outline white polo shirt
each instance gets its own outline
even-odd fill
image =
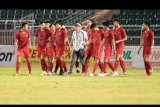
[[[79,31],[81,32],[74,31],[72,35],[73,45],[73,49],[78,49],[76,48],[81,49],[85,48],[84,47],[83,43],[85,43],[85,40],[88,39],[87,34],[87,32],[83,30]]]

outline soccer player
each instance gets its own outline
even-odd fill
[[[72,60],[69,71],[68,70],[68,74],[72,74],[72,72],[73,66],[74,66],[77,59],[79,57],[81,61],[82,65],[82,74],[84,71],[84,61],[85,47],[86,41],[88,40],[87,36],[87,32],[83,30],[82,29],[82,25],[80,23],[76,23],[75,26],[75,30],[72,34],[73,49]]]
[[[13,50],[13,54],[15,54],[15,49],[18,44],[17,60],[16,63],[16,72],[15,76],[18,76],[19,74],[20,62],[23,54],[24,54],[24,58],[26,58],[28,68],[29,72],[29,74],[30,76],[32,72],[31,71],[31,61],[30,56],[31,46],[30,33],[28,29],[28,27],[29,27],[27,23],[25,22],[26,23],[22,23],[22,27],[21,30],[20,30],[16,32],[16,36]]]
[[[142,47],[143,47],[143,55],[144,63],[146,71],[146,76],[151,76],[153,71],[153,69],[149,60],[150,56],[153,51],[154,43],[154,33],[150,28],[150,23],[147,21],[146,20],[143,24],[144,33],[143,31],[142,36],[142,38],[138,52],[138,54],[139,54]]]
[[[49,38],[51,35],[50,31],[46,27],[44,22],[40,22],[40,28],[37,29],[35,35],[33,42],[34,47],[36,50],[35,43],[36,39],[38,38],[39,41],[37,49],[38,53],[38,58],[40,58],[41,63],[42,71],[41,75],[45,75],[49,74],[47,64],[45,60],[45,57],[47,57],[47,46],[49,42]]]
[[[95,62],[92,73],[89,74],[89,76],[95,76],[95,71],[96,71],[99,64],[100,62],[101,64],[101,59],[100,61],[102,53],[102,48],[99,50],[102,40],[103,34],[102,30],[99,29],[97,24],[95,23],[94,22],[91,26],[92,31],[91,32],[91,38],[88,43],[92,43],[91,54],[94,58]]]
[[[124,41],[128,40],[127,39],[127,37],[125,29],[121,26],[120,27],[119,20],[120,19],[114,19],[113,23],[114,27],[115,42],[116,46],[116,56],[115,67],[114,65],[115,70],[112,75],[113,76],[118,76],[117,67],[118,69],[119,63],[120,62],[121,67],[123,71],[123,74],[126,74],[126,69],[125,65],[124,60],[122,57],[122,56],[124,49],[125,45]]]
[[[53,24],[50,25],[51,38],[49,44],[49,48],[48,46],[47,51],[49,62],[49,66],[48,69],[49,67],[48,71],[51,72],[48,74],[52,74],[52,70],[54,65],[55,51],[55,25]]]
[[[63,22],[61,20],[57,20],[59,21],[56,21],[55,25],[56,29],[55,33],[55,37],[56,51],[56,59],[60,67],[60,71],[59,75],[63,75],[64,71],[66,72],[68,71],[67,67],[64,60],[63,56],[62,56],[64,52],[65,51],[69,52],[70,48],[69,41],[67,35],[67,30],[66,28],[62,28]],[[64,70],[63,69],[64,66]]]
[[[100,47],[101,50],[102,46],[104,46],[104,61],[103,70],[102,71],[104,72],[100,73],[99,77],[100,76],[104,76],[108,75],[107,71],[106,70],[108,64],[109,66],[113,72],[115,71],[114,67],[111,61],[111,57],[112,51],[113,49],[114,55],[116,51],[115,50],[115,45],[114,34],[113,29],[112,31],[109,27],[109,22],[108,21],[106,22],[102,22],[103,28],[103,33],[104,37],[103,35],[103,40]]]

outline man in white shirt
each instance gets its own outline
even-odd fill
[[[79,57],[82,64],[82,74],[84,71],[84,61],[85,47],[87,40],[88,40],[87,33],[86,31],[82,30],[82,25],[80,23],[76,23],[74,27],[75,29],[75,30],[72,35],[73,49],[72,61],[70,67],[69,71],[68,69],[68,74],[72,74],[72,72],[73,66],[74,66],[77,59]]]

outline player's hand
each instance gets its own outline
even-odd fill
[[[47,49],[49,46],[49,41],[46,45]]]
[[[114,55],[118,54],[117,53],[117,51],[115,50],[113,50]]]
[[[116,44],[120,43],[120,41],[115,41],[115,45]]]
[[[152,54],[154,52],[154,48],[152,47],[151,46],[150,54]]]
[[[15,49],[13,49],[13,56],[15,53]]]
[[[140,50],[139,49],[137,53],[140,54]]]

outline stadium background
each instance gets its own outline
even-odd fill
[[[16,9],[11,9],[9,10],[0,10],[0,43],[1,47],[0,48],[1,52],[0,57],[0,66],[14,66],[15,62],[15,56],[11,56],[12,49],[11,45],[12,46],[14,42],[15,32],[19,29],[22,22],[28,22],[30,26],[31,36],[31,38],[33,38],[35,31],[38,27],[40,21],[48,20],[52,23],[53,23],[57,20],[61,19],[68,30],[68,36],[70,40],[73,30],[73,25],[78,22],[83,23],[81,24],[85,27],[86,23],[86,19],[90,18],[95,20],[98,24],[99,22],[99,26],[101,29],[101,22],[104,21],[109,20],[111,26],[110,26],[112,29],[112,22],[114,18],[119,18],[120,20],[120,24],[124,27],[125,27],[128,37],[127,41],[125,41],[125,45],[130,47],[126,47],[127,49],[123,55],[123,57],[126,61],[126,65],[131,65],[135,56],[136,59],[138,57],[136,53],[137,47],[140,43],[140,37],[142,30],[141,28],[143,21],[148,20],[151,22],[151,27],[153,30],[155,34],[155,46],[159,46],[160,42],[160,24],[159,26],[160,18],[159,20],[160,14],[159,10],[86,10],[80,9],[82,10],[74,9],[64,9],[66,10],[61,9],[57,10],[51,9],[30,10]],[[154,59],[152,63],[154,67],[154,64],[157,69],[160,65],[160,51],[159,47],[156,47],[156,51],[155,49],[153,56],[150,58]],[[37,57],[36,56],[36,50],[33,50],[31,54],[32,54],[32,62],[34,66],[39,66],[39,61]],[[71,58],[65,58],[66,62],[70,63],[71,62]],[[132,57],[127,64],[127,56]],[[24,65],[26,60],[22,60],[22,65]],[[141,61],[140,67],[144,68],[143,67],[143,64]],[[91,62],[91,65],[93,65],[93,57]],[[9,59],[13,61],[10,63]],[[10,47],[11,49],[5,50]],[[131,56],[126,55],[126,54],[130,54]],[[33,39],[31,39],[32,41],[33,43]]]
[[[157,65],[153,68],[160,67],[160,57],[160,18],[160,10],[94,10],[80,10],[74,9],[56,10],[54,9],[50,10],[46,9],[40,10],[35,10],[11,9],[5,10],[1,9],[0,12],[0,79],[1,77],[0,86],[0,104],[160,104],[160,86],[159,88],[160,78],[159,80],[160,74],[159,69],[155,70],[152,77],[144,76],[145,71],[143,62],[142,55],[137,55],[136,49],[140,42],[141,27],[144,20],[149,20],[151,23],[151,27],[155,34],[155,48],[154,52],[151,57],[152,64]],[[110,76],[100,77],[96,76],[92,78],[93,77],[85,77],[76,73],[74,68],[73,75],[69,76],[68,75],[64,76],[40,76],[41,70],[39,60],[35,56],[37,55],[33,53],[32,61],[38,64],[38,67],[33,67],[33,75],[28,77],[28,69],[22,60],[24,67],[20,67],[20,76],[17,77],[13,76],[15,73],[15,66],[16,56],[12,56],[13,45],[14,41],[15,33],[20,27],[21,23],[27,20],[28,24],[29,22],[32,39],[35,31],[37,29],[39,21],[44,20],[51,20],[52,23],[59,19],[62,19],[69,32],[68,35],[70,40],[71,34],[73,29],[72,28],[75,23],[80,22],[85,26],[85,20],[88,18],[92,18],[98,22],[109,20],[111,25],[114,18],[120,18],[121,22],[120,24],[125,27],[128,37],[127,41],[125,41],[126,46],[125,51],[123,56],[125,61],[129,63],[134,60],[138,66],[143,69],[132,68],[127,70],[127,75],[123,75],[121,69],[118,68],[119,76],[115,77]],[[98,68],[97,72],[98,74],[100,70]],[[107,69],[110,74],[111,70]],[[68,66],[70,65],[68,62]]]

